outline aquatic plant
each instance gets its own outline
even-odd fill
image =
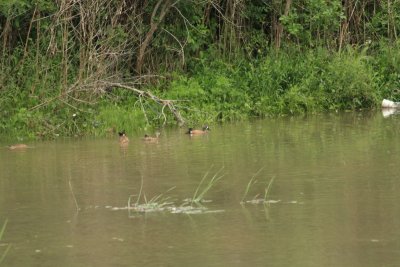
[[[267,198],[270,187],[272,184],[275,178],[275,176],[273,176],[269,182],[267,187],[265,188],[264,201],[265,202],[267,202]]]
[[[222,178],[225,174],[220,175],[220,173],[223,169],[224,167],[221,168],[221,169],[217,171],[204,187],[202,188],[204,182],[208,175],[210,171],[209,169],[204,175],[198,186],[195,191],[193,197],[188,201],[191,203],[199,203],[204,201],[204,197],[207,192]]]
[[[250,189],[253,185],[257,183],[257,180],[255,180],[255,177],[265,168],[263,167],[261,168],[254,174],[250,180],[247,185],[244,193],[242,198],[240,202],[240,204],[244,204],[244,201]]]
[[[10,248],[10,245],[8,245],[6,249],[0,257],[0,264],[2,263],[8,252]],[[0,240],[1,242],[6,226],[8,221],[7,219],[4,223],[0,232]]]
[[[136,212],[146,212],[163,211],[165,210],[167,206],[169,206],[173,204],[173,202],[168,202],[166,201],[170,198],[168,197],[164,197],[163,199],[163,194],[161,194],[154,197],[148,201],[144,194],[144,203],[136,203],[132,205],[131,202],[131,198],[135,196],[136,195],[133,195],[129,196],[128,203],[128,208],[130,211],[132,210]]]
[[[147,212],[162,211],[166,209],[166,207],[170,206],[174,203],[173,202],[169,202],[167,201],[171,198],[163,195],[176,187],[172,187],[169,189],[164,193],[155,196],[148,200],[146,196],[143,192],[143,176],[141,179],[141,184],[139,192],[135,203],[133,205],[132,202],[132,198],[137,196],[136,195],[130,195],[128,199],[128,210],[130,211],[132,210],[136,212]],[[144,203],[140,203],[140,201],[142,197],[143,194],[143,197]]]
[[[129,213],[129,217],[134,217],[131,213],[131,211],[141,213],[156,212],[167,211],[173,214],[198,214],[222,212],[225,210],[209,210],[201,204],[207,202],[204,198],[205,194],[224,176],[219,173],[223,170],[223,166],[220,170],[215,173],[207,183],[205,181],[210,171],[207,171],[196,189],[192,198],[185,199],[182,205],[175,205],[174,201],[170,201],[170,197],[165,195],[176,187],[172,187],[163,193],[155,196],[148,200],[143,190],[143,176],[141,179],[141,184],[138,195],[129,195],[127,208]],[[124,208],[115,208],[112,210],[122,209],[126,209]],[[197,205],[192,205],[194,203]]]
[[[73,190],[71,182],[71,174],[69,177],[69,188],[71,192],[72,196],[73,197],[76,208],[76,212],[79,212],[80,208],[79,209],[78,203]]]
[[[247,185],[244,195],[240,203],[241,204],[247,203],[256,204],[261,204],[259,203],[265,204],[276,203],[281,201],[279,200],[267,200],[268,194],[272,184],[275,178],[275,176],[272,177],[267,185],[264,190],[264,197],[262,198],[258,198],[259,194],[256,194],[253,198],[252,200],[245,201],[245,199],[250,189],[250,187],[256,183],[256,181],[254,181],[255,177],[261,170],[260,168],[260,171],[259,171],[252,177]]]

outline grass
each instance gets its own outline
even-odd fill
[[[256,175],[259,174],[264,167],[254,174],[248,183],[245,190],[244,194],[240,203],[241,204],[249,203],[256,204],[262,203],[265,204],[273,202],[280,202],[278,201],[268,201],[267,199],[273,182],[275,178],[275,176],[272,177],[265,188],[264,189],[264,197],[262,198],[256,198],[260,195],[259,194],[255,195],[253,199],[248,201],[245,201],[246,198],[250,189],[253,185],[257,183],[257,182],[255,179]]]
[[[0,264],[2,263],[8,252],[10,248],[10,245],[8,245],[6,249],[0,257]],[[8,220],[7,219],[4,223],[0,232],[0,242],[2,238],[3,237],[4,231],[5,231]]]
[[[173,187],[169,189],[164,193],[155,196],[148,200],[146,196],[143,192],[143,176],[141,179],[141,184],[139,192],[136,201],[133,205],[132,202],[132,198],[137,196],[136,195],[133,195],[129,196],[128,201],[128,207],[129,211],[132,210],[138,212],[147,212],[162,211],[168,206],[172,205],[174,203],[172,202],[168,202],[169,198],[170,197],[165,197],[164,194],[174,189],[176,187]],[[143,194],[143,197],[144,203],[140,203],[140,201],[142,197]]]
[[[267,202],[267,198],[269,190],[275,178],[275,176],[273,176],[269,182],[267,187],[265,188],[264,201],[265,202]]]
[[[397,45],[394,49],[383,47],[379,53],[370,55],[357,49],[349,49],[339,54],[323,49],[301,51],[287,49],[276,53],[272,52],[256,60],[231,62],[213,58],[203,64],[196,64],[189,72],[176,72],[164,82],[148,84],[145,89],[164,99],[179,100],[176,106],[183,117],[189,124],[237,121],[258,117],[321,113],[329,111],[369,109],[376,107],[383,97],[399,101],[400,95],[396,61],[400,56]],[[135,95],[121,88],[114,88],[112,93],[103,93],[92,105],[85,102],[59,100],[58,90],[49,90],[56,81],[49,81],[40,93],[31,94],[25,89],[33,86],[22,84],[18,89],[8,84],[0,93],[0,134],[9,137],[24,139],[57,138],[61,136],[78,136],[85,135],[106,136],[113,131],[124,129],[129,133],[139,133],[150,127],[160,127],[166,122],[170,125],[175,125],[174,117],[170,112],[163,113],[163,108],[151,101],[143,101]],[[51,99],[46,105],[34,108]]]
[[[207,171],[201,180],[194,193],[192,198],[188,199],[185,199],[183,204],[179,206],[175,206],[173,201],[169,201],[170,197],[164,195],[176,187],[169,188],[166,192],[155,196],[148,200],[146,196],[143,192],[143,177],[141,177],[141,184],[138,195],[130,195],[128,199],[128,205],[129,217],[134,217],[130,215],[131,211],[143,213],[159,211],[169,211],[174,214],[178,213],[189,214],[208,213],[217,212],[222,212],[222,210],[207,211],[207,208],[201,205],[201,203],[205,202],[204,197],[206,194],[225,174],[220,174],[224,167],[223,167],[215,173],[209,180],[207,183],[206,180],[210,172],[210,170]],[[196,204],[196,207],[192,206],[193,203]],[[142,204],[141,202],[142,198],[143,200]]]
[[[225,174],[220,175],[220,173],[223,169],[224,168],[223,166],[220,170],[219,169],[202,189],[202,187],[210,171],[209,169],[204,175],[198,186],[195,191],[193,196],[190,200],[191,203],[199,203],[203,201],[204,201],[204,197],[207,192],[222,178]]]
[[[263,167],[259,169],[252,177],[248,183],[246,187],[246,189],[243,196],[241,201],[239,202],[242,204],[244,204],[244,201],[250,189],[253,185],[257,183],[257,180],[255,180],[255,177],[265,168]]]
[[[68,179],[69,185],[69,186],[72,196],[73,197],[76,208],[76,212],[79,212],[80,210],[80,208],[79,208],[77,200],[73,191],[72,185],[71,182],[71,175],[69,175],[69,181]]]
[[[168,211],[172,213],[195,214],[200,214],[212,212],[222,212],[223,210],[206,211],[208,209],[201,204],[207,202],[204,198],[205,196],[216,183],[226,175],[221,173],[224,167],[220,168],[212,177],[208,179],[212,166],[203,176],[195,191],[194,192],[192,197],[184,200],[182,205],[176,206],[173,201],[169,201],[170,197],[164,195],[175,188],[174,186],[165,192],[148,199],[143,191],[143,175],[141,178],[141,183],[138,195],[130,195],[128,199],[128,203],[129,217],[131,217],[130,213],[131,211],[143,213],[161,211]],[[246,203],[257,204],[261,203],[266,204],[280,201],[267,200],[270,191],[275,178],[275,175],[270,179],[267,185],[264,189],[264,194],[263,198],[256,198],[260,195],[258,193],[252,200],[246,201],[246,198],[252,186],[257,183],[256,177],[260,174],[264,167],[262,167],[253,175],[247,185],[240,203],[242,205]]]

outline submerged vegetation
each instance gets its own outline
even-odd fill
[[[139,1],[93,0],[86,1],[14,0],[2,0],[0,7],[0,134],[22,139],[31,138],[53,138],[59,136],[104,135],[123,129],[132,132],[155,126],[237,120],[255,117],[373,108],[383,98],[400,99],[399,61],[400,53],[397,31],[400,27],[400,3],[395,1],[305,0],[244,1],[232,0],[188,1],[157,0]]]

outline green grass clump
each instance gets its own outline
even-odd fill
[[[192,198],[190,199],[190,203],[199,203],[203,201],[204,201],[204,197],[207,192],[226,174],[220,174],[221,170],[222,172],[223,166],[220,170],[215,173],[207,183],[205,183],[205,179],[206,179],[210,171],[210,170],[205,173],[203,177],[195,191]]]
[[[146,196],[143,192],[143,177],[142,177],[140,190],[135,203],[132,202],[132,198],[137,196],[133,195],[129,196],[128,201],[128,207],[129,211],[142,212],[147,213],[145,212],[163,211],[169,206],[170,206],[174,203],[167,200],[171,199],[169,197],[164,195],[166,193],[174,189],[175,187],[168,189],[165,193],[155,196],[148,200]],[[143,203],[140,202],[142,197],[143,195]]]
[[[202,61],[202,64],[195,66],[191,74],[175,74],[172,81],[163,92],[166,99],[179,99],[184,100],[180,105],[183,115],[191,122],[218,121],[234,121],[254,117],[312,113],[318,113],[328,111],[355,110],[375,107],[381,100],[381,82],[376,79],[379,70],[373,68],[373,63],[379,58],[369,55],[366,49],[349,48],[341,53],[333,52],[321,48],[313,50],[304,51],[292,50],[280,51],[279,54],[272,51],[266,56],[250,61],[239,60],[231,64],[218,60]]]
[[[97,115],[95,120],[99,122],[99,126],[96,130],[97,135],[101,135],[109,129],[112,128],[117,131],[125,130],[130,133],[139,131],[147,126],[143,112],[139,109],[134,107],[118,106],[114,106],[106,105],[100,108],[98,115]]]

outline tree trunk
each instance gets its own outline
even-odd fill
[[[145,53],[153,37],[153,35],[156,31],[163,20],[168,11],[172,5],[170,0],[159,0],[155,6],[153,11],[152,14],[150,24],[150,28],[145,37],[144,40],[140,46],[137,58],[136,65],[136,73],[139,75],[143,74],[142,73],[142,68],[143,66]],[[158,10],[159,9],[162,2],[164,2],[164,3],[161,8],[160,15],[159,13],[158,19],[155,20],[156,15]]]
[[[276,27],[275,48],[279,49],[281,45],[281,41],[283,30],[283,26],[279,20],[280,19],[278,19]],[[286,0],[286,3],[284,13],[283,15],[286,16],[289,14],[290,9],[292,2],[292,0]]]

